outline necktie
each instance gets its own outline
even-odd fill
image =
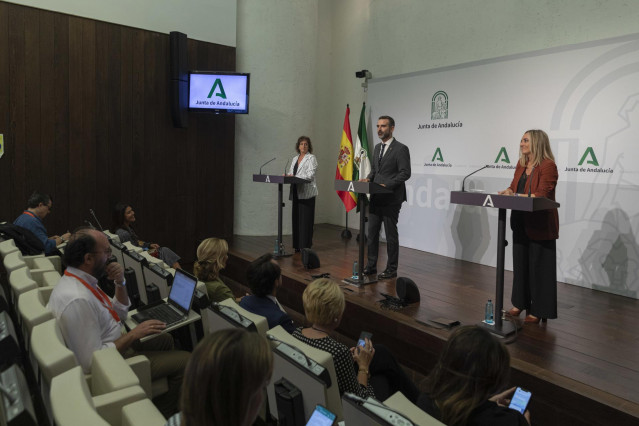
[[[378,165],[381,165],[381,163],[385,148],[386,144],[382,143],[382,145],[378,162]]]

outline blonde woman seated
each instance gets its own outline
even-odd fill
[[[253,424],[266,398],[266,387],[271,378],[273,367],[273,360],[271,348],[265,338],[257,333],[238,328],[218,331],[204,338],[195,349],[186,367],[182,388],[180,403],[181,412],[170,418],[165,426],[194,426],[227,425],[249,426]]]
[[[194,265],[194,275],[206,284],[208,297],[211,302],[220,302],[229,298],[234,298],[233,293],[220,278],[220,271],[225,268],[228,257],[228,245],[225,240],[216,238],[207,238],[198,246],[196,254],[197,260]]]
[[[340,323],[345,307],[345,300],[343,292],[335,282],[329,279],[318,279],[309,284],[303,294],[303,302],[306,318],[312,325],[307,328],[297,328],[292,335],[308,345],[332,354],[340,393],[349,392],[365,397],[373,397],[379,400],[385,400],[397,391],[401,391],[408,399],[415,402],[420,393],[404,372],[388,349],[382,345],[373,346],[372,342],[367,338],[364,348],[360,346],[349,348],[330,336]]]

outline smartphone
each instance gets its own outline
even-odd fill
[[[531,397],[531,392],[521,388],[517,387],[515,392],[511,400],[509,407],[511,409],[517,410],[522,414],[525,412]]]
[[[317,405],[314,411],[305,426],[330,426],[334,424],[336,417],[336,415],[321,405]]]
[[[370,341],[372,338],[372,333],[368,332],[362,331],[359,338],[357,346],[364,347],[366,343],[365,339],[368,338]]]

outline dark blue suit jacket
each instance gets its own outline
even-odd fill
[[[269,329],[273,328],[280,325],[287,331],[292,334],[295,329],[294,323],[287,313],[282,311],[272,300],[267,297],[259,297],[254,295],[250,295],[242,298],[239,304],[243,308],[252,313],[266,317],[268,323]]]

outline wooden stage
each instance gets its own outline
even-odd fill
[[[559,318],[542,325],[525,325],[508,346],[512,359],[512,384],[528,388],[533,394],[530,406],[533,424],[540,425],[639,425],[639,328],[632,322],[639,317],[639,300],[560,283],[558,287]],[[459,320],[462,324],[474,324],[482,319],[486,300],[495,297],[495,268],[401,247],[399,275],[414,279],[420,290],[421,302],[395,312],[380,308],[381,293],[395,294],[395,280],[379,282],[361,289],[350,285],[343,285],[347,303],[345,314],[338,332],[354,341],[363,329],[374,333],[373,342],[388,345],[404,365],[425,375],[429,373],[450,331],[426,326],[416,322],[441,317]],[[333,225],[315,225],[314,248],[320,259],[321,267],[310,272],[304,269],[299,254],[278,260],[283,272],[283,287],[278,294],[278,299],[286,308],[303,315],[301,295],[305,287],[311,280],[310,273],[327,273],[338,282],[352,273],[353,261],[357,259],[357,231],[353,230],[353,238],[347,242],[340,239],[341,228]],[[260,255],[273,250],[275,236],[263,237],[235,236],[230,242],[230,259],[224,275],[244,285],[247,264]],[[504,307],[509,310],[512,273],[505,271]],[[387,249],[381,244],[379,270],[384,270]],[[290,236],[284,236],[287,250],[292,251]]]

